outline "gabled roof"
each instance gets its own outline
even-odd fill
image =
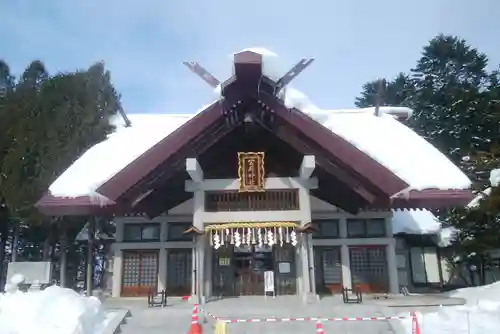
[[[106,140],[90,149],[61,175],[51,186],[47,195],[37,203],[38,209],[47,214],[89,214],[99,207],[117,208],[131,204],[123,202],[124,196],[130,189],[163,166],[182,166],[190,150],[184,149],[193,141],[206,141],[202,136],[207,132],[215,132],[239,102],[247,98],[255,98],[275,116],[295,129],[296,133],[328,153],[331,170],[349,171],[359,179],[368,182],[388,199],[405,207],[421,207],[429,204],[428,197],[436,203],[461,205],[471,199],[469,188],[470,182],[465,175],[435,148],[411,130],[384,112],[377,116],[365,110],[339,112],[312,110],[301,101],[301,106],[309,115],[291,105],[289,96],[276,97],[272,90],[273,81],[266,74],[266,64],[262,64],[262,57],[258,54],[247,51],[235,55],[234,76],[222,85],[221,98],[195,115],[182,115],[132,116],[132,128],[120,128]],[[263,74],[265,83],[260,82]],[[147,118],[155,119],[148,123]]]

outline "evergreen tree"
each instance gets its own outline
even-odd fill
[[[413,83],[409,76],[401,72],[397,77],[392,80],[387,82],[385,79],[380,79],[366,83],[362,88],[361,96],[357,97],[355,101],[356,107],[362,108],[375,106],[379,100],[380,105],[401,106],[411,107],[412,105],[411,101],[414,95],[414,90]],[[381,86],[381,80],[383,83]],[[380,89],[382,85],[382,90]]]
[[[400,76],[399,86],[393,80],[389,82],[381,103],[407,106],[414,109],[414,114],[407,124],[439,149],[468,175],[473,182],[475,189],[484,190],[488,185],[489,171],[500,166],[500,77],[498,71],[488,72],[487,67],[488,61],[487,56],[469,45],[462,39],[452,36],[439,35],[433,39],[423,48],[423,52],[415,68],[410,71],[411,77]],[[500,244],[500,190],[494,187],[490,195],[480,201],[479,205],[471,209],[457,208],[451,212],[439,212],[443,221],[457,228],[458,234],[453,243],[456,253],[478,268],[483,284],[485,279],[484,270],[488,263],[489,250],[497,249]],[[372,82],[363,86],[363,91],[356,101],[356,105],[360,107],[375,105],[377,82]]]
[[[477,165],[470,162],[478,152],[490,152],[492,143],[500,142],[500,123],[492,120],[499,111],[500,100],[499,77],[497,70],[491,73],[486,70],[488,60],[486,55],[473,48],[462,39],[452,36],[439,35],[430,41],[423,49],[422,54],[410,76],[400,74],[395,80],[389,81],[381,97],[381,104],[409,106],[414,109],[414,114],[407,124],[439,149],[466,172],[472,180],[484,183],[490,170],[477,169]],[[375,105],[378,81],[365,84],[360,95],[356,100],[356,106],[362,107]]]
[[[17,83],[13,81],[8,71],[0,66],[0,71],[3,75],[4,94],[0,96],[0,158],[0,198],[4,215],[39,225],[44,222],[53,223],[51,219],[39,215],[33,205],[38,200],[57,177],[88,148],[103,140],[114,129],[108,120],[121,109],[119,97],[111,82],[110,74],[101,63],[94,64],[88,70],[49,76],[42,62],[36,61],[30,64]],[[55,242],[55,237],[49,235],[49,244]],[[45,225],[44,231],[57,231]],[[0,248],[0,254],[5,248],[5,239]],[[0,285],[2,269],[0,267]],[[7,236],[7,231],[1,235]]]
[[[443,152],[458,165],[462,167],[471,167],[463,163],[471,153],[479,151],[489,151],[492,142],[498,142],[500,138],[500,129],[497,122],[492,122],[492,102],[496,97],[498,83],[495,73],[491,74],[486,69],[488,60],[486,55],[473,48],[462,39],[456,37],[440,35],[430,41],[429,45],[424,48],[423,53],[412,73],[414,84],[416,89],[414,99],[415,113],[411,123],[413,128]],[[475,170],[464,169],[472,179],[476,179]]]

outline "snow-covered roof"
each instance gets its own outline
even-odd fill
[[[67,169],[49,188],[52,195],[58,197],[76,197],[83,196],[100,197],[95,191],[100,186],[141,155],[190,119],[194,115],[154,114],[128,114],[132,127],[124,127],[119,119],[113,120],[117,127],[115,132],[109,135],[107,139],[100,143],[95,145],[88,150]]]
[[[445,247],[449,246],[457,230],[452,227],[442,227],[442,225],[438,218],[431,212],[427,210],[393,210],[392,225],[392,231],[394,235],[401,233],[417,235],[435,235],[437,239],[438,246]]]
[[[470,187],[470,181],[460,170],[437,149],[390,114],[411,114],[411,109],[398,107],[381,107],[379,116],[374,115],[373,108],[338,110],[321,109],[311,103],[305,95],[294,89],[286,88],[281,94],[286,106],[297,108],[380,163],[410,185],[410,190],[435,189],[466,189]],[[54,197],[67,197],[90,196],[97,198],[102,195],[96,193],[96,189],[161,140],[185,123],[195,115],[151,114],[129,114],[133,126],[126,128],[120,126],[107,140],[92,147],[62,174],[48,189]],[[275,80],[287,71],[279,67],[280,61],[276,55],[266,49],[248,49],[263,54],[263,70],[266,75]]]
[[[428,210],[393,210],[392,229],[393,234],[405,233],[408,234],[435,234],[440,232],[441,228],[441,224],[437,217]]]

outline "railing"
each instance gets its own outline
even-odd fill
[[[290,190],[270,190],[263,192],[239,192],[235,191],[217,192],[207,192],[205,195],[205,209],[207,212],[228,211],[264,211],[299,210],[299,198],[297,189],[292,189]]]

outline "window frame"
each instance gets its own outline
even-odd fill
[[[346,219],[346,226],[347,238],[351,239],[356,238],[383,238],[387,237],[387,222],[385,218],[367,218],[359,219],[355,218]],[[380,223],[381,221],[383,228],[383,233],[377,234],[368,234],[368,224],[374,223],[375,221]],[[359,234],[351,234],[349,228],[351,222],[362,222],[363,226],[363,233]]]
[[[317,233],[313,232],[312,234],[312,238],[315,239],[340,239],[340,219],[339,219],[333,218],[335,219],[320,219],[314,220],[312,221],[313,227],[317,229]],[[330,224],[335,225],[336,232],[336,236],[324,236],[322,232],[323,230],[323,225],[325,225],[326,224]]]
[[[171,236],[173,235],[171,231],[173,227],[184,227],[184,231],[188,229],[191,225],[190,223],[186,222],[168,222],[167,225],[167,231],[166,235],[167,239],[166,241],[177,242],[189,242],[193,241],[193,236],[190,234],[185,234],[174,237]]]
[[[125,223],[124,225],[123,236],[123,242],[133,242],[131,243],[137,242],[159,242],[161,238],[161,224],[159,223]],[[158,237],[156,238],[144,238],[143,235],[143,230],[149,227],[153,227],[158,228]],[[127,239],[127,228],[139,228],[140,232],[140,239]]]
[[[417,287],[436,286],[440,285],[444,283],[442,267],[441,260],[442,259],[439,247],[433,246],[418,245],[409,247],[407,251],[408,253],[408,264],[407,269],[410,275],[412,285]],[[437,268],[439,279],[439,281],[435,282],[429,280],[429,270],[427,261],[426,254],[435,254],[437,262]],[[419,254],[421,258],[421,263],[423,266],[423,276],[425,276],[425,280],[421,280],[416,277],[416,272],[413,270],[418,268],[413,257],[412,250],[419,250]],[[431,252],[427,252],[428,250],[432,250]]]

